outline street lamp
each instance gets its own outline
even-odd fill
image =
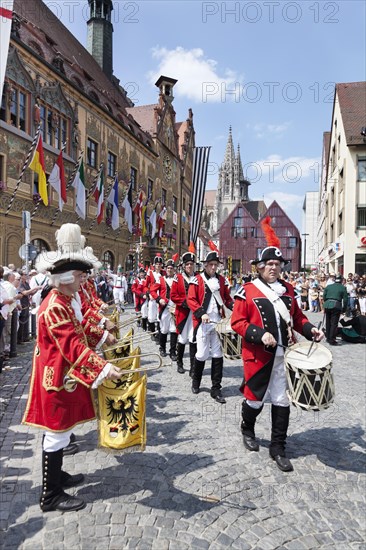
[[[310,235],[308,233],[305,233],[301,235],[304,237],[304,270],[303,268],[304,274],[306,271],[306,237]]]

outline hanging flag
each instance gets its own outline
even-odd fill
[[[146,201],[142,207],[141,212],[141,232],[142,236],[145,236],[147,233],[147,222],[148,224],[147,215],[147,205],[148,201]]]
[[[140,231],[140,225],[141,215],[143,200],[144,196],[143,191],[140,191],[139,195],[138,195],[136,203],[134,208],[133,211],[136,217],[135,218],[135,225],[138,231],[139,229]]]
[[[5,74],[6,70],[9,46],[11,29],[12,20],[13,0],[0,0],[0,97],[2,97]]]
[[[93,195],[97,204],[97,223],[100,224],[103,219],[104,213],[104,170],[102,165],[101,167],[97,183]]]
[[[119,228],[119,216],[118,203],[119,205],[118,196],[118,179],[116,174],[115,179],[115,181],[109,195],[107,199],[107,202],[113,206],[111,225],[112,229],[115,230]]]
[[[133,230],[132,201],[132,181],[131,183],[130,181],[128,190],[122,204],[122,206],[124,209],[124,217],[128,227],[129,232],[132,234]]]
[[[63,155],[61,150],[55,164],[52,170],[48,180],[51,187],[58,193],[59,201],[59,210],[62,211],[63,206],[67,200],[65,174],[64,172]]]
[[[192,203],[191,224],[191,244],[195,246],[201,222],[201,218],[203,206],[207,175],[208,161],[209,159],[210,147],[195,147],[193,157],[193,167],[192,190],[192,198],[191,205]]]
[[[85,183],[84,168],[83,159],[81,159],[80,165],[73,181],[72,186],[75,190],[75,195],[76,201],[75,208],[76,212],[81,218],[85,220],[86,216],[86,196]]]
[[[151,225],[151,239],[154,239],[156,233],[157,227],[157,220],[156,205],[150,216],[149,221]]]
[[[48,202],[47,183],[45,169],[44,155],[41,132],[39,134],[37,142],[34,152],[33,157],[29,165],[29,168],[38,174],[38,192],[44,204],[47,206]]]
[[[215,243],[211,240],[208,241],[208,245],[210,249],[211,250],[217,252],[219,255],[219,250]]]
[[[164,206],[159,215],[158,221],[159,237],[160,239],[163,235],[163,233],[164,223],[166,219],[167,215],[167,210],[165,206]]]

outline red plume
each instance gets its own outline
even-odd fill
[[[270,225],[271,219],[268,215],[261,223],[262,229],[268,246],[280,247],[280,241],[274,230]]]
[[[172,256],[172,260],[173,260],[175,264],[179,258],[179,254],[177,253]]]
[[[208,243],[208,245],[211,250],[216,252],[219,253],[219,250],[215,244],[212,240],[209,240]]]
[[[189,246],[189,249],[188,247],[189,253],[190,251],[193,255],[194,254],[196,253],[196,249],[194,244],[191,240]]]
[[[161,253],[156,253],[157,258],[158,257],[161,257]]]

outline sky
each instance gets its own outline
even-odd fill
[[[321,163],[323,132],[330,131],[335,83],[365,81],[365,4],[364,0],[328,1],[237,1],[223,2],[190,0],[136,1],[114,0],[112,16],[113,28],[114,74],[126,89],[131,100],[137,105],[157,103],[158,91],[154,84],[161,74],[178,80],[174,90],[174,105],[178,122],[187,119],[189,107],[193,110],[197,145],[211,145],[207,189],[217,189],[219,167],[223,162],[230,125],[235,149],[239,144],[245,177],[250,180],[249,197],[253,200],[263,199],[268,207],[275,199],[301,231],[303,222],[302,208],[306,191],[318,191]],[[85,47],[89,14],[88,0],[46,0],[45,2]]]

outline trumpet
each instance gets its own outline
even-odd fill
[[[145,366],[139,367],[135,369],[120,369],[121,376],[127,374],[138,372],[143,372],[147,371],[156,370],[162,367],[171,367],[173,362],[168,362],[163,364],[162,357],[157,353],[147,353],[145,354],[140,354],[127,356],[132,360],[136,358],[157,356],[159,361],[159,365]],[[66,375],[63,380],[63,387],[69,394],[75,391],[79,382],[79,381]],[[120,359],[108,360],[109,363],[114,363],[120,361]]]
[[[110,347],[103,349],[103,353],[104,352],[112,351],[117,349],[122,348],[131,344],[131,339],[132,338],[128,337],[126,338],[124,337],[120,340],[114,345]],[[158,330],[154,332],[150,332],[147,334],[141,333],[143,334],[138,334],[133,336],[133,342],[134,344],[138,344],[144,341],[150,340],[151,336],[158,334]]]

